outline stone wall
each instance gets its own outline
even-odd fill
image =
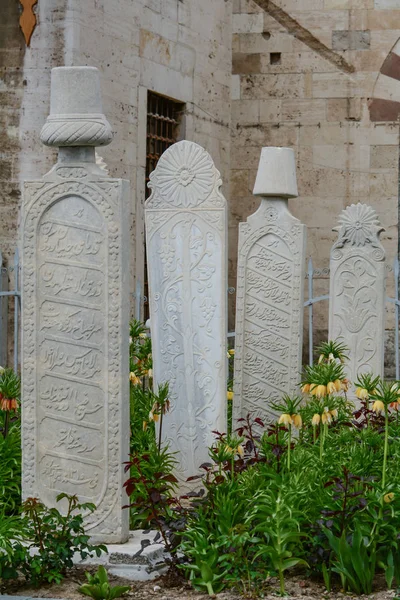
[[[143,206],[145,191],[146,131],[146,109],[147,89],[185,103],[184,137],[199,143],[210,152],[225,182],[229,182],[231,45],[231,1],[220,0],[84,0],[38,0],[36,11],[38,22],[28,49],[18,25],[20,10],[17,0],[2,0],[0,11],[0,133],[2,141],[0,161],[0,248],[6,254],[11,255],[17,242],[18,218],[21,183],[24,179],[38,178],[49,169],[54,159],[54,152],[40,145],[39,132],[49,111],[50,71],[53,66],[92,65],[101,70],[104,111],[112,125],[115,135],[112,145],[100,152],[107,164],[111,176],[127,178],[131,181],[131,237],[133,260],[131,289],[134,293],[133,271],[143,278]]]
[[[256,200],[251,196],[261,147],[268,145],[294,147],[297,157],[299,198],[289,202],[292,213],[308,226],[308,254],[313,257],[315,267],[328,267],[329,251],[336,235],[332,230],[342,209],[351,203],[364,202],[375,208],[386,231],[381,238],[390,263],[397,252],[398,200],[398,108],[394,107],[396,84],[400,89],[398,62],[393,54],[383,70],[384,78],[380,72],[392,48],[400,37],[400,6],[389,0],[336,0],[235,0],[233,8],[232,144],[231,161],[231,202],[230,241],[232,251],[236,246],[237,224],[254,211]],[[316,335],[323,338],[327,335],[327,302],[315,306],[315,321],[319,330]],[[326,282],[316,280],[315,295],[326,292]],[[234,280],[236,257],[232,252],[230,267],[231,284]],[[388,91],[387,79],[392,86]]]

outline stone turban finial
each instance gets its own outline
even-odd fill
[[[111,127],[103,113],[100,84],[99,72],[95,67],[61,67],[53,68],[51,74],[51,100],[50,113],[42,129],[40,137],[43,144],[56,147],[91,146],[100,146],[109,144],[113,137]]]

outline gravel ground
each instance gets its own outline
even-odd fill
[[[132,588],[125,597],[137,600],[199,600],[207,596],[192,589],[182,577],[171,571],[165,575],[152,581],[140,582],[134,582],[110,575],[109,579],[112,584],[128,585]],[[303,579],[299,575],[287,579],[286,586],[288,597],[294,600],[353,600],[357,597],[374,600],[387,600],[395,598],[395,592],[384,590],[384,582],[377,579],[375,587],[376,591],[369,596],[360,596],[350,595],[337,591],[328,594],[322,585],[311,580]],[[71,600],[82,600],[86,598],[77,591],[77,587],[85,581],[84,573],[86,569],[76,568],[70,572],[70,576],[59,585],[47,585],[36,589],[29,587],[21,581],[7,586],[0,586],[0,593],[35,598],[53,598]],[[265,585],[265,589],[259,591],[259,597],[269,600],[277,600],[278,581],[274,578],[270,578]],[[224,592],[216,595],[217,600],[239,600],[244,597],[247,599],[256,598],[256,594],[244,594],[229,592]]]

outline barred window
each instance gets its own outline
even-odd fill
[[[150,191],[147,186],[150,177],[150,173],[154,170],[160,157],[165,150],[181,138],[181,129],[182,117],[184,110],[184,104],[171,99],[149,91],[147,101],[147,134],[146,157],[146,199],[150,196]],[[145,254],[144,293],[146,299],[144,303],[144,320],[149,319],[148,288],[147,263],[146,251]]]

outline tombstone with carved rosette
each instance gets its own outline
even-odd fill
[[[198,474],[199,466],[208,460],[208,448],[214,440],[213,430],[226,431],[226,387],[227,257],[226,201],[220,192],[221,180],[210,156],[203,148],[193,142],[183,141],[175,144],[165,151],[150,177],[151,197],[147,200],[145,209],[149,279],[151,329],[153,344],[154,384],[156,389],[160,383],[169,382],[171,409],[164,419],[162,430],[163,440],[176,455],[178,462],[177,474],[182,490],[186,487],[186,478]]]
[[[383,376],[384,356],[385,274],[385,252],[379,240],[383,228],[374,209],[367,205],[359,203],[350,206],[343,210],[339,218],[339,224],[334,230],[338,232],[338,238],[331,250],[330,271],[329,339],[343,342],[348,348],[349,360],[346,366],[347,375],[353,384],[360,374],[367,373]]]
[[[22,306],[23,492],[24,497],[38,497],[46,506],[54,506],[59,493],[77,494],[81,501],[95,503],[96,511],[85,517],[85,529],[92,539],[104,542],[124,542],[128,536],[128,512],[121,507],[127,502],[123,492],[123,463],[129,453],[129,340],[129,248],[128,181],[109,178],[104,170],[95,165],[95,146],[109,143],[112,139],[111,128],[102,113],[98,70],[87,67],[52,69],[51,113],[41,132],[42,143],[60,148],[58,163],[40,181],[25,182],[23,206],[23,302]]]
[[[279,401],[284,393],[293,393],[297,390],[301,372],[303,296],[306,233],[304,225],[289,212],[287,199],[297,197],[297,188],[294,153],[290,148],[262,148],[256,181],[253,194],[261,196],[261,203],[258,210],[239,226],[236,321],[235,363],[233,412],[235,421],[249,413],[260,418],[274,415],[269,405]]]

